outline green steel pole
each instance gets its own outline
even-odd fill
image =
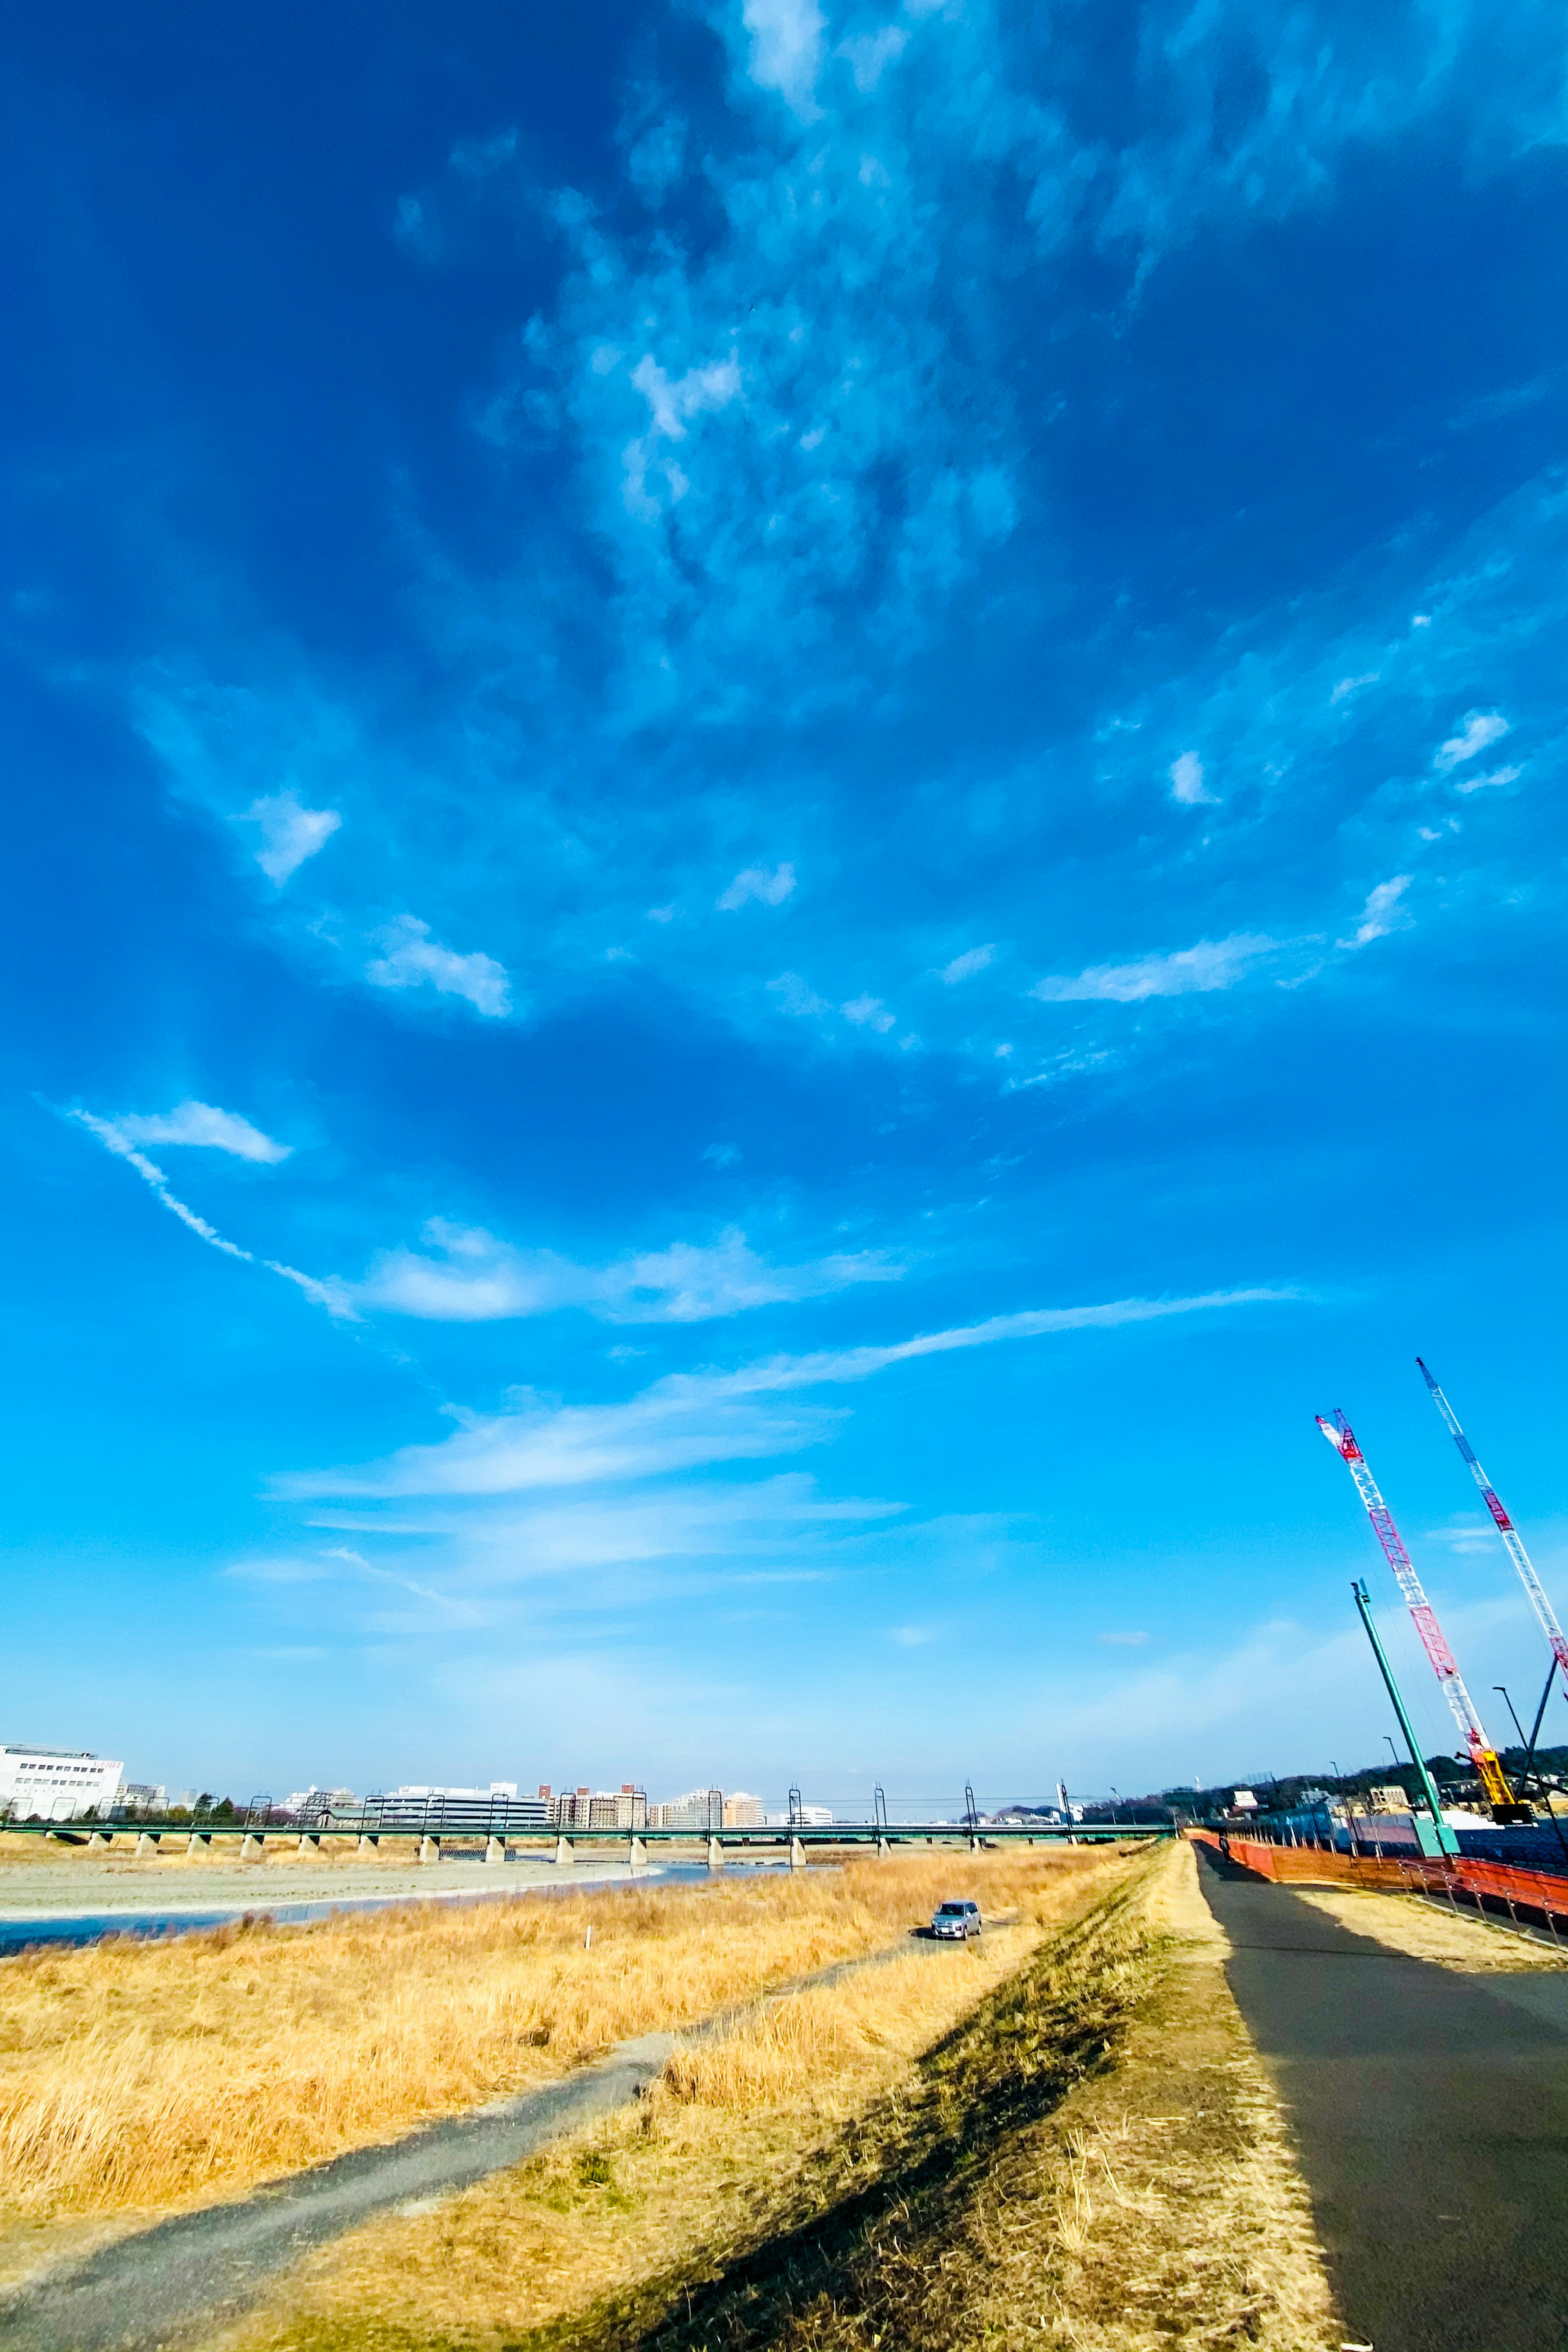
[[[1370,1611],[1370,1596],[1363,1581],[1352,1580],[1352,1593],[1386,1688],[1419,1776],[1430,1811],[1440,1853],[1458,1853],[1457,1835],[1443,1821],[1437,1793],[1425,1761]]]

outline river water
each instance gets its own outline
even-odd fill
[[[714,1875],[705,1863],[650,1864],[632,1874],[624,1864],[558,1883],[540,1879],[446,1890],[426,1884],[407,1891],[358,1896],[347,1895],[307,1900],[270,1899],[258,1888],[256,1898],[204,1905],[187,1904],[95,1910],[0,1913],[0,1958],[47,1946],[83,1948],[116,1936],[148,1939],[195,1933],[250,1917],[279,1925],[305,1926],[349,1913],[375,1911],[419,1902],[458,1904],[510,1901],[676,1883],[709,1884]],[[742,1866],[768,1871],[787,1869],[787,1863],[769,1861]]]

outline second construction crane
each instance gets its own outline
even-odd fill
[[[1439,1412],[1472,1475],[1518,1572],[1563,1675],[1564,1689],[1568,1692],[1568,1643],[1516,1528],[1482,1468],[1441,1388],[1422,1359],[1415,1359]]]
[[[1336,1409],[1331,1422],[1317,1416],[1319,1429],[1347,1465],[1464,1739],[1466,1750],[1493,1807],[1510,1806],[1513,1799],[1497,1753],[1490,1744],[1454,1658],[1396,1528],[1343,1413]]]

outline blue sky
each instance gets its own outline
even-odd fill
[[[5,65],[4,682],[5,1050],[7,1735],[123,1753],[135,1775],[246,1792],[329,1780],[603,1780],[1015,1797],[1371,1759],[1388,1725],[1346,1589],[1367,1572],[1430,1744],[1453,1735],[1316,1412],[1347,1409],[1487,1714],[1540,1684],[1546,1654],[1412,1360],[1427,1357],[1566,1606],[1562,1427],[1563,113],[1552,10],[1201,5],[584,5],[560,21],[509,7],[279,6],[254,19],[168,1],[149,12],[89,5],[11,26]]]

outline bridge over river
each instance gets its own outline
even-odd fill
[[[482,1853],[487,1862],[500,1864],[511,1858],[550,1859],[567,1866],[581,1859],[626,1860],[634,1870],[653,1861],[705,1860],[710,1868],[735,1862],[786,1859],[793,1865],[868,1851],[881,1853],[928,1848],[997,1849],[1017,1845],[1105,1844],[1163,1839],[1174,1834],[1167,1823],[1062,1822],[991,1823],[980,1821],[734,1826],[724,1828],[510,1828],[406,1826],[335,1817],[321,1823],[129,1821],[5,1823],[5,1834],[38,1837],[101,1853],[112,1852],[152,1857],[182,1852],[195,1860],[220,1847],[237,1847],[239,1860],[257,1860],[289,1848],[306,1853],[349,1843],[364,1855],[416,1843],[421,1863],[438,1864],[445,1856]]]

